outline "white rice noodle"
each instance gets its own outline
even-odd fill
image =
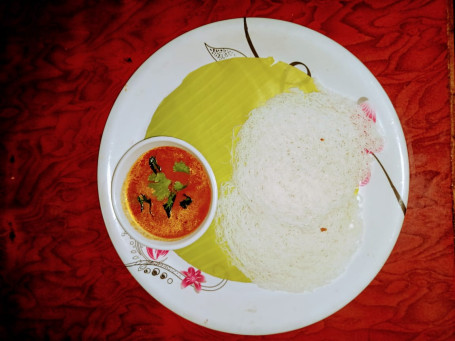
[[[239,131],[233,144],[233,175],[231,181],[222,185],[218,206],[216,231],[218,240],[236,266],[253,282],[264,288],[296,292],[311,290],[328,283],[342,272],[358,247],[362,234],[362,228],[356,191],[359,184],[368,173],[371,156],[364,150],[373,150],[382,143],[373,123],[352,100],[325,91],[306,94],[296,90],[290,93],[283,93],[270,100],[263,106],[252,111],[248,119]]]

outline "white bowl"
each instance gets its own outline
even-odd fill
[[[204,234],[209,227],[214,217],[216,209],[218,194],[216,179],[210,165],[200,152],[187,142],[173,137],[160,136],[146,139],[132,146],[122,157],[117,165],[112,178],[112,203],[117,219],[128,234],[141,243],[151,248],[165,250],[170,250],[179,249],[189,245],[194,242]],[[208,213],[204,220],[197,229],[190,234],[178,240],[161,240],[149,238],[139,232],[132,224],[128,212],[125,211],[124,206],[123,184],[131,168],[138,158],[146,152],[154,148],[163,146],[171,146],[180,148],[190,153],[198,159],[203,166],[209,178],[211,190],[211,202]]]

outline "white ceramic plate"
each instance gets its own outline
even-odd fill
[[[214,23],[186,33],[160,49],[139,68],[124,87],[113,107],[106,124],[100,148],[98,170],[98,186],[102,212],[109,235],[120,257],[137,281],[157,300],[180,316],[211,329],[240,334],[270,334],[294,330],[316,322],[332,314],[350,302],[365,288],[381,269],[393,248],[402,226],[408,196],[409,172],[406,144],[398,117],[389,99],[379,83],[363,64],[345,49],[325,36],[297,24],[262,18],[247,18],[249,36],[260,57],[271,57],[287,63],[302,61],[310,68],[313,78],[324,86],[354,99],[366,96],[377,115],[377,125],[384,137],[385,148],[377,155],[389,177],[389,181],[378,161],[373,164],[370,183],[361,190],[365,229],[364,240],[345,273],[330,284],[308,293],[297,294],[263,290],[252,284],[229,281],[204,274],[205,282],[191,275],[194,268],[174,252],[163,252],[147,249],[123,231],[115,216],[111,201],[111,180],[117,162],[130,147],[144,138],[147,127],[155,110],[161,101],[178,86],[188,73],[219,58],[226,58],[239,52],[251,58],[253,54],[246,38],[243,18]],[[210,53],[205,44],[214,47],[223,47],[218,54]],[[402,199],[402,206],[398,201],[397,196]],[[392,190],[391,181],[397,194]]]

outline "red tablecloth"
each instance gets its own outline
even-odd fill
[[[408,147],[411,173],[408,208],[401,234],[389,259],[372,283],[351,304],[324,320],[302,329],[274,336],[263,336],[263,339],[348,340],[449,340],[455,338],[454,237],[452,208],[451,123],[453,114],[453,57],[453,20],[451,0],[417,1],[305,1],[182,0],[178,1],[35,1],[0,3],[1,50],[0,144],[1,166],[0,286],[1,296],[0,339],[29,340],[126,339],[168,339],[244,338],[207,329],[181,318],[160,304],[137,283],[120,260],[108,236],[100,210],[97,188],[97,160],[102,132],[113,103],[130,76],[156,50],[185,32],[211,22],[243,16],[282,19],[308,27],[337,41],[361,60],[379,80],[395,107],[402,124]]]

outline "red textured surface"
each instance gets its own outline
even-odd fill
[[[230,0],[210,1],[182,0],[178,1],[73,1],[13,2],[0,5],[0,90],[0,156],[0,276],[0,339],[62,340],[97,339],[194,339],[221,338],[239,340],[245,337],[220,333],[188,322],[162,306],[141,288],[121,262],[108,236],[99,207],[96,176],[98,152],[103,128],[116,97],[133,72],[157,49],[183,33],[210,22],[244,16],[258,16],[286,20],[306,26],[330,37],[355,54],[376,76],[388,94],[401,120],[409,151],[411,177],[408,210],[398,242],[385,266],[369,286],[354,301],[330,317],[303,329],[262,339],[349,340],[449,340],[455,338],[454,235],[452,215],[451,162],[451,116],[449,68],[448,34],[448,0],[416,1],[253,1]]]

